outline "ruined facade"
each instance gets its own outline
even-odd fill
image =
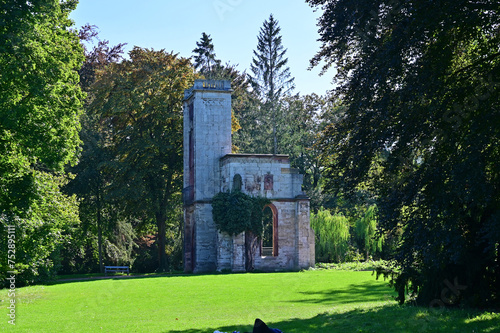
[[[250,260],[254,269],[268,271],[293,270],[307,268],[314,265],[314,235],[309,222],[309,199],[301,192],[302,176],[291,166],[287,155],[231,154],[231,87],[229,81],[216,81],[196,80],[192,88],[185,91],[184,106],[184,188],[183,192],[185,229],[184,240],[184,263],[186,272],[200,272],[220,270],[245,271]],[[270,229],[269,244],[265,247],[262,240],[248,244],[249,238],[244,233],[234,236],[218,232],[212,217],[211,199],[221,191],[228,191],[237,187],[246,194],[265,197],[271,200],[269,208],[272,214]],[[254,250],[248,253],[249,247]]]

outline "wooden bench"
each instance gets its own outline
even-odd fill
[[[123,273],[127,273],[128,276],[129,274],[129,267],[127,266],[105,266],[105,275],[106,277],[108,272],[113,273],[121,272]]]

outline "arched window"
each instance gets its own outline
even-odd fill
[[[278,220],[277,209],[273,204],[269,204],[264,208],[263,215],[263,222],[264,230],[261,242],[261,256],[278,256]]]
[[[240,191],[241,191],[242,187],[242,178],[240,174],[236,174],[233,178],[233,190]]]

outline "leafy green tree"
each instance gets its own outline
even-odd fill
[[[14,215],[7,212],[0,216],[0,222],[5,233],[7,226],[14,226],[15,244],[14,252],[7,253],[7,239],[3,237],[0,242],[3,247],[1,261],[2,265],[1,278],[5,278],[6,271],[16,271],[16,286],[48,281],[54,278],[60,263],[59,259],[52,256],[55,250],[71,241],[72,228],[77,227],[79,222],[78,215],[78,205],[76,196],[67,196],[59,190],[68,180],[63,176],[39,172],[34,175],[33,191],[36,191],[37,197],[30,202],[30,210],[22,215]],[[15,262],[14,268],[10,265]],[[13,261],[7,261],[8,257]],[[14,253],[14,257],[9,256]]]
[[[311,223],[311,227],[314,231],[316,236],[316,257],[318,261],[329,262],[342,262],[349,248],[350,232],[349,221],[343,214],[336,214],[332,215],[329,210],[320,209],[316,214],[312,213],[310,219]]]
[[[370,255],[376,252],[381,252],[384,241],[383,236],[377,234],[377,226],[376,209],[376,205],[372,205],[366,209],[362,217],[358,218],[356,221],[354,229],[356,238],[357,239],[360,250],[364,250],[366,260],[368,260]]]
[[[130,60],[110,64],[98,79],[95,85],[95,98],[90,106],[94,113],[101,114],[101,124],[110,130],[111,144],[114,160],[105,166],[116,176],[110,188],[109,196],[126,204],[129,214],[145,222],[154,221],[158,231],[159,271],[166,271],[166,238],[167,228],[173,223],[178,223],[177,204],[180,199],[183,166],[182,157],[182,103],[184,90],[193,85],[195,74],[189,60],[163,50],[157,51],[135,47],[129,54]]]
[[[28,1],[12,0],[0,2],[0,69],[0,190],[0,213],[2,230],[7,223],[16,226],[18,256],[16,266],[19,283],[29,283],[42,279],[42,271],[50,273],[54,264],[49,257],[56,245],[64,241],[63,233],[73,224],[78,223],[76,201],[60,193],[60,187],[65,183],[64,166],[75,161],[80,142],[78,132],[80,127],[79,120],[84,95],[79,86],[78,70],[83,61],[83,52],[68,14],[76,7],[77,1],[60,1],[52,0]],[[1,245],[1,272],[6,272],[6,246]]]
[[[318,187],[321,175],[320,170],[320,152],[315,145],[324,122],[321,116],[329,106],[325,99],[315,94],[302,96],[298,95],[288,96],[284,97],[282,101],[282,109],[284,110],[281,121],[278,122],[277,129],[278,146],[281,152],[289,155],[293,166],[299,169],[301,174],[305,174],[305,191]]]
[[[29,206],[29,196],[34,193],[29,189],[34,181],[33,169],[53,171],[62,171],[65,165],[75,161],[75,154],[79,146],[79,118],[83,96],[78,83],[78,75],[77,71],[83,60],[83,54],[76,33],[70,29],[72,24],[68,17],[70,11],[76,7],[76,1],[57,2],[48,0],[35,2],[11,1],[2,5],[2,23],[0,27],[0,65],[2,72],[0,79],[0,153],[0,168],[2,193],[0,201],[0,208],[12,212],[17,209],[24,210]]]
[[[80,29],[79,36],[84,45],[85,61],[79,71],[81,88],[88,94],[84,106],[85,112],[82,118],[82,128],[80,132],[80,137],[82,141],[82,151],[79,157],[79,162],[77,166],[70,168],[70,172],[76,175],[66,187],[66,189],[80,198],[80,215],[82,227],[76,232],[80,233],[77,242],[72,242],[72,246],[92,247],[89,243],[97,237],[97,247],[100,271],[104,274],[103,245],[103,229],[109,229],[106,224],[113,223],[109,215],[105,216],[107,210],[117,209],[115,204],[112,208],[106,198],[106,191],[112,177],[105,173],[103,166],[110,161],[113,157],[108,148],[110,142],[109,135],[99,126],[100,116],[92,112],[88,107],[94,98],[92,86],[95,82],[98,73],[103,70],[111,63],[119,62],[122,58],[124,44],[119,44],[110,48],[108,41],[99,40],[95,26],[86,25]],[[89,251],[74,251],[75,249],[64,249],[63,253],[70,257],[64,258],[68,261],[78,260],[70,255],[71,250],[75,253],[85,254]],[[104,236],[111,237],[114,232]]]
[[[324,132],[324,154],[327,161],[328,188],[341,190],[348,196],[354,193],[358,185],[368,180],[374,163],[381,163],[379,177],[371,180],[372,191],[376,194],[380,229],[389,232],[404,231],[394,259],[402,270],[395,283],[401,303],[405,301],[404,287],[409,285],[419,304],[428,305],[440,300],[447,281],[456,281],[461,287],[452,303],[462,302],[475,306],[498,306],[500,302],[500,192],[498,188],[500,181],[500,107],[499,84],[500,62],[499,43],[500,8],[497,1],[356,1],[306,0],[313,6],[320,6],[325,11],[319,21],[321,49],[311,62],[313,66],[325,61],[325,69],[336,63],[338,69],[336,96],[342,99],[347,111],[339,122]]]
[[[208,79],[215,79],[213,78],[215,67],[220,66],[221,60],[216,59],[216,55],[214,49],[211,37],[204,32],[203,31],[200,41],[196,43],[197,47],[192,52],[195,54],[194,59],[194,67],[199,73],[203,75]]]
[[[294,79],[291,75],[289,67],[287,66],[288,60],[285,55],[287,50],[283,47],[282,42],[281,29],[277,21],[271,13],[269,20],[265,20],[258,36],[257,50],[254,50],[254,58],[252,59],[251,68],[252,75],[249,75],[250,81],[254,90],[260,98],[262,105],[260,122],[264,124],[263,129],[268,128],[272,128],[273,150],[274,155],[278,153],[277,131],[276,126],[277,122],[280,117],[280,102],[282,97],[288,95],[294,88]],[[270,112],[270,118],[266,116],[264,112]]]

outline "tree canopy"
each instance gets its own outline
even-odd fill
[[[67,1],[61,2],[53,0],[30,2],[14,0],[2,4],[2,24],[0,24],[0,66],[2,70],[0,77],[0,161],[0,185],[2,189],[0,197],[0,207],[10,211],[20,204],[29,205],[25,200],[31,194],[30,185],[34,179],[32,175],[33,168],[40,170],[62,171],[66,164],[76,162],[76,154],[80,142],[78,133],[83,95],[78,84],[79,80],[77,71],[84,59],[78,36],[71,28],[72,24],[68,17],[70,11],[76,7],[76,1]]]
[[[193,84],[195,75],[189,59],[162,50],[157,51],[135,47],[129,54],[130,59],[119,63],[111,63],[101,74],[94,86],[95,98],[90,107],[93,113],[100,115],[100,122],[110,137],[112,153],[115,157],[106,166],[115,176],[108,194],[125,203],[129,212],[145,221],[154,221],[158,231],[159,270],[163,272],[166,268],[165,239],[167,222],[177,222],[176,208],[180,203],[183,165],[182,154],[182,102],[185,90]]]
[[[435,299],[439,300],[446,281],[457,281],[468,288],[460,291],[455,303],[462,301],[474,306],[485,306],[500,303],[500,106],[499,90],[500,72],[500,6],[498,1],[418,1],[306,0],[310,4],[325,10],[319,21],[321,49],[311,62],[314,67],[324,61],[324,70],[335,63],[338,68],[336,97],[341,98],[346,108],[341,120],[324,131],[322,146],[329,188],[333,191],[341,190],[347,196],[353,194],[359,184],[366,181],[377,200],[379,227],[387,232],[403,231],[402,240],[394,258],[402,270],[398,278],[399,300],[404,303],[404,287],[410,285],[419,303],[427,305]]]
[[[17,241],[16,266],[8,269],[17,271],[19,284],[40,280],[40,276],[53,274],[53,260],[49,257],[57,246],[66,240],[65,231],[78,222],[76,198],[61,194],[60,189],[67,181],[64,172],[64,166],[76,162],[80,141],[78,133],[84,95],[80,89],[78,71],[84,59],[83,51],[79,43],[78,35],[73,29],[69,14],[76,7],[77,1],[40,0],[36,1],[11,0],[0,2],[0,161],[0,226],[15,225]],[[1,237],[1,273],[5,273],[7,258],[5,240]]]

